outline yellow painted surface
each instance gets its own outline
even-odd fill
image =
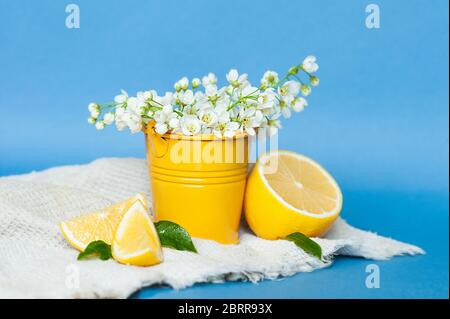
[[[160,136],[154,132],[153,128],[149,125],[146,133],[147,155],[151,182],[154,216],[156,221],[167,220],[177,223],[186,229],[191,236],[214,240],[221,243],[228,244],[238,243],[238,234],[246,182],[248,156],[247,152],[248,140],[245,134],[232,139],[218,139],[210,135],[193,136],[169,135]]]

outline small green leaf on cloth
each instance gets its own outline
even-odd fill
[[[182,227],[174,222],[164,220],[154,223],[159,236],[162,246],[175,249],[180,250],[188,251],[197,253],[197,251],[188,232]]]
[[[98,257],[102,260],[107,260],[111,258],[112,258],[111,247],[110,245],[101,240],[97,240],[90,243],[88,245],[85,250],[78,255],[77,259],[80,260],[87,259],[91,257]]]
[[[302,249],[307,253],[318,258],[318,259],[322,259],[322,251],[321,246],[311,239],[298,231],[287,236],[286,239],[291,241],[295,243],[298,247]]]

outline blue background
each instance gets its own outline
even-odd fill
[[[365,265],[374,262],[359,259],[339,258],[331,268],[274,282],[266,281],[258,285],[243,283],[229,283],[221,285],[200,285],[178,292],[166,288],[146,289],[135,296],[145,297],[448,297],[448,166],[449,162],[448,115],[448,1],[374,1],[381,9],[381,29],[368,29],[365,25],[367,1],[354,0],[332,1],[290,1],[286,0],[256,1],[193,1],[85,1],[12,1],[0,0],[0,176],[27,172],[57,165],[87,163],[99,157],[116,156],[144,157],[143,136],[119,132],[111,128],[99,133],[87,123],[87,104],[92,101],[109,101],[122,88],[133,94],[139,90],[153,88],[162,93],[172,89],[173,82],[182,76],[195,77],[214,71],[224,81],[224,75],[232,66],[248,74],[256,83],[266,69],[285,70],[311,53],[319,58],[321,84],[313,93],[307,110],[285,122],[280,135],[280,148],[293,150],[312,157],[329,169],[341,185],[346,200],[342,215],[352,224],[419,245],[427,251],[426,256],[397,258],[387,262],[376,262],[381,268],[382,280],[380,289],[365,289]],[[81,29],[67,29],[65,8],[68,3],[78,3],[81,13]]]

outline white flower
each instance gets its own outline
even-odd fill
[[[157,133],[161,135],[165,134],[169,129],[169,126],[165,123],[156,123],[154,127],[156,132]]]
[[[144,102],[152,99],[153,97],[153,92],[151,91],[141,91],[137,93],[137,98],[142,101]]]
[[[205,96],[204,92],[198,91],[197,90],[194,94],[194,98],[198,101],[203,100],[201,99],[205,98]]]
[[[270,137],[276,134],[277,133],[279,128],[281,128],[281,123],[279,119],[279,117],[281,114],[281,112],[278,112],[271,117],[273,118],[267,119],[265,120],[263,126],[262,124],[262,128],[264,128],[263,132],[267,133]]]
[[[168,121],[170,112],[164,112],[163,110],[159,110],[154,113],[154,120],[158,123],[164,123]]]
[[[178,93],[178,98],[180,102],[184,105],[191,105],[195,100],[193,92],[190,90],[186,90],[188,91],[182,91]]]
[[[265,72],[261,80],[261,84],[264,86],[274,86],[278,83],[279,79],[278,77],[278,73],[269,70]]]
[[[176,96],[171,92],[166,92],[164,96],[161,97],[155,94],[153,96],[154,101],[155,101],[161,105],[164,105],[171,104],[171,105],[175,104]],[[177,94],[178,96],[178,93]]]
[[[208,85],[205,89],[205,98],[201,99],[198,103],[202,104],[206,102],[209,102],[209,104],[216,107],[221,106],[228,105],[230,100],[226,92],[225,88],[217,89],[217,86],[213,85]]]
[[[109,125],[113,123],[114,121],[114,113],[110,112],[104,115],[103,121],[105,125]]]
[[[96,111],[99,111],[100,110],[100,106],[96,103],[91,103],[88,105],[88,109],[90,113],[92,113]]]
[[[256,108],[251,108],[247,109],[242,109],[239,114],[240,120],[244,130],[250,135],[255,135],[255,128],[259,127],[260,126],[262,122],[264,117],[261,111],[257,110],[254,109]]]
[[[136,115],[139,115],[143,114],[145,103],[145,102],[135,97],[130,97],[127,102],[127,110],[132,113]]]
[[[202,80],[202,85],[205,87],[209,85],[215,85],[217,82],[217,78],[215,74],[211,73],[209,73],[209,74],[203,77]]]
[[[126,115],[126,112],[124,108],[120,107],[118,107],[117,109],[116,107],[115,118],[116,128],[120,131],[121,131],[127,127],[127,124],[125,119]]]
[[[186,115],[188,116],[183,117],[180,124],[181,124],[181,130],[183,134],[189,136],[198,134],[201,130],[201,124],[199,120],[196,116],[192,116]]]
[[[233,137],[236,133],[237,129],[238,131],[241,123],[235,122],[231,122],[221,123],[219,122],[214,128],[212,132],[216,137],[220,138],[224,137],[229,138]]]
[[[101,130],[104,129],[105,125],[103,121],[101,119],[99,122],[98,120],[96,124],[95,125],[95,126],[97,130]]]
[[[216,106],[216,108],[214,109],[217,115],[217,122],[222,124],[230,122],[230,112],[227,111],[227,107],[224,105],[222,106]]]
[[[214,96],[217,94],[218,90],[217,86],[212,84],[205,86],[205,94],[207,97]]]
[[[248,77],[248,75],[246,74],[239,75],[238,71],[235,69],[231,69],[226,76],[228,82],[234,87],[242,87],[246,85]]]
[[[295,81],[287,81],[287,82],[282,85],[282,86],[278,88],[278,92],[287,103],[290,104],[300,91],[300,87],[301,87],[300,83]]]
[[[133,134],[141,131],[142,127],[142,122],[140,117],[135,115],[136,114],[129,113],[126,117],[126,123],[130,130]]]
[[[194,89],[200,86],[201,82],[202,81],[198,78],[193,78],[191,82],[192,86],[193,90]]]
[[[258,109],[259,109],[265,114],[271,114],[276,105],[278,100],[274,91],[271,87],[259,95],[258,100]]]
[[[177,117],[172,117],[171,119],[170,117],[168,124],[169,122],[169,127],[174,130],[178,130],[180,127],[180,119]]]
[[[279,117],[275,118],[274,118],[267,121],[267,126],[271,128],[281,128],[281,123],[279,119],[277,118]]]
[[[173,110],[173,109],[172,105],[165,105],[162,109],[155,112],[153,117],[156,122],[155,127],[155,131],[159,134],[165,134],[170,128],[175,129],[179,127],[178,121],[177,117],[179,116]]]
[[[302,64],[302,67],[306,72],[313,73],[317,71],[319,67],[317,63],[316,62],[316,57],[314,56],[309,56],[305,58]]]
[[[196,104],[194,105],[188,105],[183,108],[183,114],[186,115],[196,115],[198,112],[198,105]]]
[[[302,97],[298,97],[296,98],[295,98],[292,104],[292,108],[295,112],[299,112],[304,110],[304,109],[308,104],[306,100]]]
[[[289,107],[288,106],[284,106],[286,107],[281,108],[281,112],[284,118],[289,119],[291,116],[291,111]]]
[[[256,97],[259,93],[260,92],[258,88],[250,85],[246,85],[248,86],[243,87],[240,94],[242,95],[240,96],[254,96]]]
[[[123,103],[127,102],[128,98],[128,93],[126,91],[122,90],[121,89],[121,94],[120,94],[116,96],[115,95],[114,101],[119,104],[123,104]]]
[[[283,99],[280,103],[280,111],[283,116],[283,117],[287,119],[291,117],[291,109],[289,107],[289,103],[284,100]]]
[[[233,137],[236,133],[237,130],[239,129],[240,125],[238,122],[228,122],[230,123],[226,123],[224,131],[224,133],[223,133],[225,137],[229,138]]]
[[[204,109],[199,112],[199,118],[205,126],[212,126],[217,122],[218,118],[217,114],[211,109]]]
[[[124,130],[127,126],[126,122],[124,121],[117,121],[116,119],[116,127],[118,131],[120,131]]]
[[[221,92],[220,92],[215,105],[216,109],[225,109],[229,106],[231,102],[230,97],[226,94],[224,90]]]

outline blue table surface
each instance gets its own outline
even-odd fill
[[[309,273],[300,273],[293,276],[273,281],[267,280],[255,284],[248,282],[229,282],[218,284],[199,284],[178,291],[166,286],[148,287],[133,294],[131,298],[448,298],[449,294],[449,243],[448,222],[449,202],[448,193],[439,192],[421,193],[409,193],[374,191],[352,192],[345,194],[345,205],[342,216],[354,226],[375,231],[380,234],[420,246],[426,251],[426,255],[396,257],[387,261],[376,261],[359,258],[337,257],[331,267]],[[380,270],[380,287],[370,289],[365,287],[366,267],[370,264],[377,264]]]

